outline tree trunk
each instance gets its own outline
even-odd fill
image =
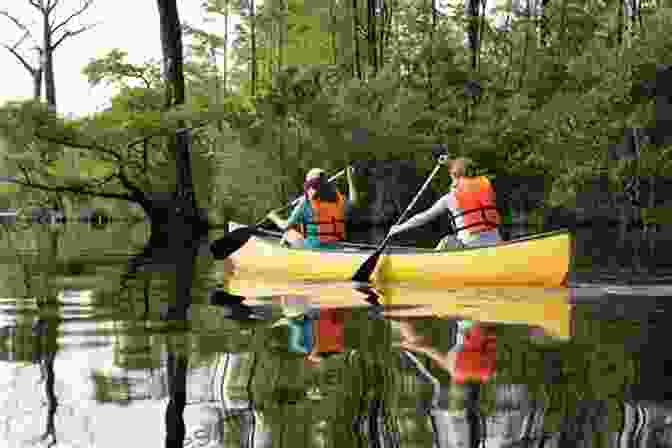
[[[357,0],[352,0],[353,24],[354,33],[353,31],[354,48],[355,52],[354,57],[354,73],[361,81],[363,78],[362,73],[359,42],[359,34],[360,30],[359,17],[358,5]]]
[[[619,2],[618,18],[617,25],[617,43],[619,47],[623,44],[624,24],[624,15],[625,1],[628,0],[623,0]]]
[[[50,109],[56,111],[56,94],[53,61],[53,50],[51,38],[52,38],[52,31],[50,21],[50,16],[49,11],[44,10],[42,11],[43,27],[43,47],[42,51],[41,66],[44,71],[44,76],[46,99],[47,104]]]
[[[437,19],[436,14],[436,0],[431,0],[428,8],[431,8],[432,22],[429,35],[430,39],[430,45],[431,49],[429,58],[427,60],[427,85],[428,105],[431,110],[435,110],[434,101],[433,76],[434,66],[434,57],[435,35]]]
[[[540,38],[540,43],[542,47],[546,46],[548,42],[548,38],[550,34],[549,23],[548,14],[547,16],[550,0],[542,0],[542,8],[540,20],[540,32],[539,30]]]
[[[285,0],[280,0],[280,16],[279,25],[278,48],[278,72],[282,71],[284,67],[284,49],[287,44],[287,6]]]
[[[377,59],[376,30],[376,0],[367,0],[367,34],[369,58],[369,63],[373,76],[377,75],[378,67]]]
[[[251,94],[253,97],[256,96],[257,73],[257,62],[256,39],[256,29],[255,4],[255,0],[249,0],[249,13],[251,36],[251,53],[250,62],[251,66],[250,68]]]
[[[229,95],[228,94],[228,52],[229,18],[229,0],[225,0],[224,7],[224,28],[223,49],[224,53],[223,60],[223,79],[222,86],[225,96]]]
[[[40,102],[42,94],[42,90],[43,70],[44,70],[43,63],[43,49],[38,48],[38,65],[31,74],[33,79],[33,100]]]
[[[487,5],[487,0],[483,0],[479,7],[481,8],[479,19],[478,28],[478,37],[477,41],[478,43],[476,51],[476,71],[480,66],[480,54],[483,47],[483,43],[485,32],[486,17]],[[479,97],[478,96],[474,98],[477,101]]]
[[[479,11],[479,0],[468,0],[468,9],[467,13],[468,21],[468,38],[472,57],[471,66],[473,71],[476,71],[477,63],[477,49],[479,44],[478,41],[479,38],[478,33],[478,20],[480,16]]]
[[[158,0],[161,39],[163,55],[164,77],[166,88],[166,108],[185,104],[185,85],[183,69],[183,53],[181,28],[176,0]],[[186,129],[181,129],[171,138],[170,145],[175,156],[177,173],[176,198],[179,203],[176,210],[177,214],[192,218],[196,216],[196,207],[191,166],[191,153],[190,149],[191,137],[190,131]]]
[[[182,35],[177,6],[175,0],[157,0],[159,9],[160,29],[163,58],[163,73],[166,90],[166,107],[169,108],[176,105],[184,104],[185,100],[185,86],[183,70],[183,58]]]
[[[522,88],[524,82],[527,69],[527,60],[529,48],[530,33],[529,30],[529,24],[526,24],[525,39],[523,51],[522,56],[520,76],[518,82],[518,89]],[[527,7],[528,13],[531,13],[531,0],[527,0]]]
[[[166,409],[165,418],[166,431],[165,448],[172,448],[183,447],[186,430],[183,414],[186,403],[186,383],[188,367],[188,358],[184,355],[176,353],[170,349],[168,356],[166,368],[169,388],[169,402]]]
[[[333,65],[336,66],[338,62],[337,44],[336,35],[336,0],[330,0],[329,6],[330,20],[331,29],[330,32],[330,40],[332,48],[333,61]]]

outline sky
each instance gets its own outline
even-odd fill
[[[95,0],[91,8],[83,15],[80,22],[73,21],[72,30],[77,29],[78,25],[96,23],[96,27],[79,35],[66,39],[54,54],[57,108],[63,114],[82,115],[100,110],[114,91],[102,85],[91,88],[81,70],[93,58],[104,57],[111,49],[118,48],[127,52],[130,63],[140,63],[150,59],[161,59],[158,11],[155,0]],[[28,99],[32,96],[32,84],[30,74],[9,51],[0,46],[0,65],[2,72],[0,87],[0,106],[9,100]],[[0,9],[4,9],[28,23],[33,22],[33,28],[39,37],[38,16],[27,0],[4,0]],[[177,0],[181,22],[204,26],[203,16],[198,0]],[[6,18],[0,16],[0,44],[11,44],[21,37],[21,32]],[[79,6],[81,0],[62,0],[57,17],[65,18]],[[206,29],[222,24],[205,24]]]

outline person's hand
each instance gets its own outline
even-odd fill
[[[390,228],[389,233],[390,236],[395,235],[403,231],[404,229],[402,225],[394,225]]]

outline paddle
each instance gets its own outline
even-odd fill
[[[265,217],[252,226],[242,227],[228,233],[219,239],[213,242],[210,247],[212,254],[215,259],[222,259],[227,257],[236,251],[246,243],[259,226],[269,218]],[[275,211],[282,211],[295,205],[301,200],[303,196],[301,196]],[[343,169],[328,179],[329,183],[345,175],[346,170]]]
[[[371,275],[377,264],[379,258],[392,235],[389,232],[375,252],[365,260],[353,276],[351,281],[362,283],[368,283]],[[396,225],[400,224],[415,204],[440,168],[443,165],[448,161],[448,154],[441,154],[437,164],[427,179],[406,209],[398,219],[395,224]]]

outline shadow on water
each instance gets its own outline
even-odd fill
[[[39,253],[5,237],[0,282],[0,446],[105,447],[129,446],[204,447],[336,446],[351,447],[672,447],[672,383],[667,377],[672,356],[665,346],[670,310],[667,287],[600,285],[564,290],[470,288],[422,290],[398,284],[356,289],[351,284],[291,284],[235,275],[229,263],[203,256],[201,241],[180,249],[143,251],[141,259],[118,256],[139,252],[129,240],[107,253],[82,249],[101,235],[81,233],[79,250],[63,246],[64,231],[40,234]]]

